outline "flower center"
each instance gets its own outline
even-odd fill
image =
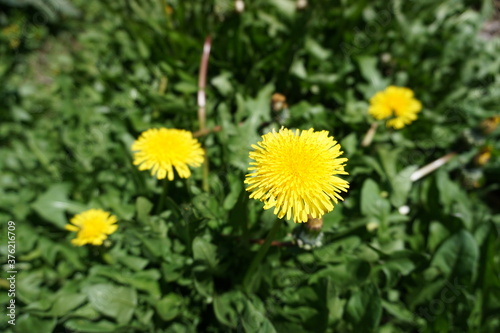
[[[83,238],[95,238],[99,236],[103,233],[106,228],[106,226],[104,222],[99,220],[95,220],[91,221],[87,221],[84,226],[82,226],[79,232],[82,239]]]
[[[404,114],[407,109],[408,104],[408,100],[404,96],[396,95],[397,96],[392,96],[392,97],[389,102],[389,106],[393,112],[396,117],[398,117]]]
[[[160,132],[155,137],[148,140],[143,150],[146,154],[150,155],[152,159],[159,163],[167,161],[173,163],[184,161],[188,159],[190,148],[185,139],[180,137],[177,133],[174,134],[166,132]]]

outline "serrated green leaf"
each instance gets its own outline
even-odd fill
[[[354,320],[356,330],[370,331],[375,329],[378,325],[381,318],[382,312],[380,293],[377,287],[373,285],[368,285],[353,293],[347,304],[346,311],[349,316]]]
[[[218,263],[216,251],[216,247],[204,239],[199,237],[198,237],[193,240],[193,255],[195,260],[198,260],[206,265],[214,270],[216,268]]]
[[[448,238],[436,251],[431,262],[431,266],[438,268],[447,279],[451,278],[452,276],[465,277],[474,281],[477,274],[477,270],[479,257],[479,249],[475,239],[468,231],[462,230]]]
[[[62,229],[68,222],[64,213],[67,211],[73,212],[85,209],[85,206],[75,203],[68,199],[70,184],[66,183],[54,184],[47,189],[32,205],[33,209],[46,220],[52,223]]]
[[[119,324],[127,324],[131,319],[137,305],[137,294],[134,289],[125,287],[120,287],[110,284],[97,284],[85,288],[84,291],[88,298],[91,305],[98,311],[104,314],[115,318]]]

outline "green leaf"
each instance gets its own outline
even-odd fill
[[[224,209],[228,210],[232,209],[238,200],[238,199],[243,187],[243,182],[238,175],[236,175],[231,173],[227,175],[227,179],[229,183],[230,191],[230,192],[226,197],[223,204]]]
[[[427,241],[428,243],[428,247],[430,251],[435,252],[438,246],[444,242],[450,235],[450,233],[448,229],[442,224],[436,221],[433,221],[429,223],[429,236]]]
[[[348,270],[350,274],[355,280],[357,284],[360,284],[366,280],[369,276],[371,271],[371,267],[369,263],[365,261],[361,260],[353,260],[348,262],[347,267]]]
[[[85,295],[77,293],[65,293],[58,296],[49,312],[50,315],[58,317],[62,316],[67,314],[79,306],[84,303],[87,297]]]
[[[448,238],[438,249],[434,255],[430,266],[438,268],[447,279],[451,278],[453,276],[464,277],[473,281],[474,281],[477,274],[477,269],[479,261],[479,248],[477,243],[473,236],[466,230],[462,230]]]
[[[381,318],[382,312],[380,293],[378,289],[375,285],[370,284],[353,293],[347,304],[346,310],[347,314],[355,323],[355,331],[359,332],[372,331],[378,326]]]
[[[122,256],[118,256],[118,260],[123,264],[128,267],[136,271],[140,271],[142,270],[148,265],[149,261],[147,259],[130,255],[124,255]]]
[[[413,320],[414,314],[407,309],[403,303],[393,303],[383,300],[382,301],[382,305],[385,311],[386,311],[393,316],[399,320],[406,322],[412,322]]]
[[[389,203],[385,199],[381,197],[381,192],[378,185],[374,180],[370,179],[366,179],[361,189],[361,213],[366,216],[378,216],[376,217],[384,216],[388,214],[390,209]]]
[[[193,94],[197,92],[198,90],[198,88],[196,84],[192,82],[188,82],[182,81],[174,85],[174,89],[179,92],[186,94]]]
[[[356,152],[358,144],[358,140],[356,134],[354,132],[342,138],[340,142],[341,146],[344,150],[346,154],[347,158],[348,157],[352,155]]]
[[[365,80],[371,84],[365,89],[364,94],[365,98],[368,99],[372,97],[375,93],[382,90],[386,87],[388,80],[384,79],[381,74],[377,67],[377,58],[373,56],[360,56],[355,60],[357,60],[362,75]]]
[[[448,213],[450,211],[452,203],[456,200],[455,198],[460,191],[461,191],[457,184],[452,181],[451,180],[448,175],[444,170],[438,170],[436,176],[436,183],[439,193],[440,203],[442,204],[444,212]]]
[[[96,321],[91,321],[84,319],[69,319],[64,325],[66,328],[75,332],[98,333],[103,333],[114,332],[117,328],[116,324],[106,320],[102,320],[95,322]]]
[[[163,320],[168,321],[172,320],[176,317],[182,312],[183,298],[177,294],[173,293],[169,293],[156,303],[156,308],[158,313]]]
[[[91,305],[87,303],[83,306],[68,314],[68,316],[78,318],[83,318],[91,320],[95,320],[99,318],[100,317],[100,313],[95,310]]]
[[[267,317],[263,313],[257,309],[255,307],[250,300],[247,300],[245,306],[242,318],[242,324],[245,331],[251,333],[255,332],[255,333],[259,332],[266,333],[275,333],[276,331],[274,327]]]
[[[330,55],[331,55],[331,51],[322,47],[318,42],[310,37],[307,37],[305,41],[305,48],[310,54],[323,61],[327,60]]]
[[[135,290],[127,287],[120,287],[110,284],[97,284],[85,288],[84,290],[88,297],[90,304],[98,311],[104,314],[115,318],[119,324],[127,324],[131,319],[137,305],[137,294]]]
[[[237,328],[239,320],[245,304],[245,299],[243,295],[238,291],[233,291],[222,294],[215,296],[213,305],[216,318],[223,324],[232,328]]]
[[[389,177],[390,183],[391,181],[392,190],[390,198],[391,203],[396,207],[400,207],[406,204],[407,199],[411,189],[413,183],[410,178],[411,174],[418,168],[415,166],[409,166],[400,172],[394,177]]]
[[[91,268],[91,274],[105,276],[119,283],[131,286],[139,290],[148,292],[152,297],[159,298],[161,294],[158,279],[160,278],[160,274],[156,269],[145,270],[132,273],[127,271],[119,270],[109,266],[103,266],[97,265]]]
[[[278,9],[280,13],[284,15],[284,16],[291,17],[295,14],[296,10],[296,9],[293,2],[288,0],[270,0],[269,3],[274,6]]]
[[[43,270],[40,269],[32,271],[22,271],[17,275],[16,284],[16,297],[21,301],[27,304],[34,302],[40,298],[40,294],[42,293],[42,289],[40,287],[44,280],[45,279]]]
[[[214,289],[214,283],[212,274],[203,267],[197,266],[193,274],[194,278],[194,284],[196,289],[199,293],[207,298],[207,301],[213,297]]]
[[[432,299],[437,297],[438,293],[442,293],[445,289],[447,281],[442,278],[431,282],[427,281],[423,285],[416,289],[412,290],[412,294],[408,301],[409,307],[411,308],[415,306],[432,300]]]
[[[192,203],[197,210],[201,213],[204,218],[216,220],[219,219],[223,216],[224,212],[219,201],[212,195],[212,196],[206,193],[201,193],[193,198]]]
[[[233,92],[234,88],[234,87],[230,80],[231,76],[231,72],[223,72],[223,73],[215,77],[211,80],[211,84],[216,87],[219,92],[223,95],[226,96]]]
[[[149,212],[150,214],[152,207],[153,209],[153,204],[146,198],[141,196],[137,198],[136,203],[137,215],[137,219],[144,224],[148,223],[149,217]]]
[[[320,270],[312,275],[309,279],[310,284],[316,283],[322,279],[326,278],[330,278],[334,281],[336,285],[341,287],[354,286],[361,284],[368,276],[370,272],[371,268],[367,262],[363,261],[355,261],[336,265],[331,265],[325,268]]]
[[[46,220],[63,229],[68,222],[64,213],[67,211],[74,213],[80,212],[85,209],[85,206],[75,203],[68,199],[68,195],[70,184],[65,183],[51,185],[46,192],[40,196],[38,198],[32,205],[33,209],[42,217]]]
[[[384,267],[388,269],[392,269],[396,271],[401,275],[403,276],[407,275],[412,272],[415,268],[416,267],[412,260],[408,258],[396,258],[388,261],[387,262],[384,266]]]
[[[216,252],[217,248],[212,244],[200,237],[196,237],[193,241],[193,255],[194,259],[199,261],[205,264],[212,269],[214,269],[217,267],[218,263]]]
[[[22,314],[16,319],[14,329],[16,333],[37,332],[52,333],[58,321],[54,318],[50,319],[44,319],[28,314]]]
[[[398,158],[400,153],[400,149],[394,149],[390,150],[385,148],[378,149],[379,158],[388,179],[391,181],[391,179],[395,178],[397,173],[397,166]]]

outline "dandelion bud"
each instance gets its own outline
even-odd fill
[[[308,218],[308,222],[307,220],[306,227],[311,231],[320,231],[323,225],[323,218],[313,218],[313,217],[309,215]]]
[[[287,108],[286,97],[283,95],[279,93],[274,93],[271,98],[271,103],[272,109],[274,112],[278,112],[285,108]]]

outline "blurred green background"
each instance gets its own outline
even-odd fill
[[[69,0],[0,0],[0,207],[2,268],[0,307],[5,310],[9,301],[7,274],[7,221],[16,222],[16,326],[8,324],[9,317],[1,315],[1,332],[385,332],[500,332],[500,190],[499,129],[481,133],[481,122],[500,113],[500,41],[495,21],[499,16],[497,2],[460,0],[384,1],[353,0],[317,1],[269,0],[245,1],[244,11],[237,12],[234,1],[119,0],[97,1]],[[321,236],[308,234],[303,226],[288,222],[277,240],[292,246],[273,246],[255,274],[255,284],[242,289],[242,279],[251,260],[276,217],[247,195],[243,183],[251,143],[255,145],[264,131],[281,127],[327,130],[343,145],[351,187],[343,202],[325,216]],[[197,104],[198,76],[204,39],[212,36],[207,85],[207,127],[222,126],[222,130],[199,138],[207,151],[210,166],[209,193],[201,189],[202,171],[197,168],[189,180],[174,180],[170,185],[166,209],[157,210],[162,184],[132,165],[131,143],[143,131],[156,126],[198,131]],[[399,132],[380,126],[370,147],[359,145],[372,121],[367,112],[369,98],[390,84],[409,87],[425,107],[416,121]],[[69,242],[74,235],[62,229],[72,216],[88,208],[103,208],[118,216],[119,228],[103,247],[75,247]],[[452,151],[459,155],[434,173],[412,183],[410,176],[416,169]],[[288,117],[277,117],[271,106],[271,95],[277,92],[286,96]],[[489,162],[478,165],[473,159],[485,147],[492,153]]]

